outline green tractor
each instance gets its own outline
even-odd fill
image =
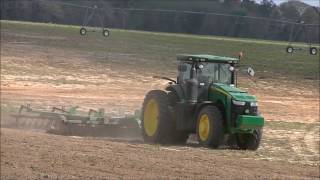
[[[185,54],[176,56],[179,62],[177,81],[163,77],[165,79],[171,81],[165,90],[152,90],[148,92],[144,100],[142,109],[141,120],[142,134],[145,141],[149,143],[172,144],[177,144],[186,143],[190,134],[196,133],[199,142],[203,147],[217,148],[221,145],[228,139],[232,141],[238,149],[256,150],[259,146],[262,135],[262,128],[264,124],[264,118],[259,115],[256,98],[246,92],[235,87],[237,80],[235,66],[240,62],[240,58],[234,58],[209,55],[192,55]],[[254,75],[254,70],[248,67],[248,73]]]

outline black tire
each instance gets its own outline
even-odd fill
[[[262,136],[262,129],[256,129],[252,132],[254,133],[248,133],[238,134],[237,137],[237,144],[240,149],[245,150],[257,150],[260,144],[260,143]]]
[[[294,51],[294,50],[293,46],[287,46],[286,51],[288,53],[293,53]]]
[[[81,28],[79,32],[81,34],[79,35],[85,36],[87,32],[88,31],[84,28]]]
[[[317,55],[318,51],[319,50],[315,47],[310,47],[310,50],[309,51],[311,55]]]
[[[169,128],[174,132],[171,132],[172,136],[171,143],[176,144],[185,144],[189,137],[189,133],[186,131],[177,130],[176,125],[177,123],[176,116],[177,118],[176,114],[177,110],[176,109],[177,101],[178,103],[179,99],[178,95],[174,92],[173,93],[172,91],[168,93],[169,106],[169,110],[171,114],[171,123],[169,123],[173,126]]]
[[[110,31],[107,29],[103,29],[102,34],[103,36],[108,37],[110,35]]]
[[[227,137],[225,145],[226,145],[231,149],[238,149],[237,140],[237,134],[229,134],[231,135],[227,135],[229,136]]]
[[[142,109],[141,118],[141,125],[142,135],[145,142],[152,143],[156,143],[165,144],[170,143],[169,139],[173,137],[171,132],[173,132],[171,118],[168,106],[169,106],[168,97],[166,92],[159,90],[153,90],[149,92],[148,92],[144,100]],[[148,130],[148,125],[152,121],[151,119],[156,119],[156,126],[154,131],[150,130],[150,127]],[[153,116],[151,112],[151,109],[157,109],[157,115]]]
[[[218,148],[221,143],[222,143],[224,134],[223,131],[223,117],[221,112],[217,107],[213,106],[204,106],[198,115],[197,122],[196,130],[198,138],[199,143],[203,146],[206,147]],[[199,129],[200,125],[200,120],[204,114],[205,115],[207,116],[209,121],[209,130],[208,135],[206,139],[202,139],[200,136],[201,130]]]

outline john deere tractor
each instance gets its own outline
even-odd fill
[[[181,144],[186,142],[190,134],[196,133],[199,143],[205,147],[218,148],[229,137],[239,149],[256,150],[259,146],[262,134],[262,128],[264,124],[264,118],[259,115],[256,98],[245,91],[236,88],[237,81],[236,72],[236,67],[240,60],[237,58],[224,57],[211,55],[192,55],[184,54],[177,56],[179,64],[177,81],[169,78],[163,78],[171,81],[165,90],[152,90],[148,92],[144,100],[142,111],[141,124],[143,137],[146,142],[165,144],[177,143]],[[250,67],[248,70],[249,74],[253,75],[253,71]]]

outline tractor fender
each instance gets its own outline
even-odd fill
[[[217,104],[211,101],[203,101],[199,103],[198,104],[196,107],[194,115],[195,115],[195,118],[197,118],[198,114],[201,110],[202,108],[206,106],[211,105],[215,106]]]
[[[183,90],[181,86],[177,84],[175,85],[171,85],[166,87],[165,90],[168,91],[175,92],[178,96],[180,101],[184,99],[185,99],[185,95]]]

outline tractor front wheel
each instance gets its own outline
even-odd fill
[[[217,107],[213,106],[205,106],[200,112],[197,119],[197,132],[198,140],[200,144],[206,147],[210,147],[217,148],[221,143],[223,139],[223,117],[221,112]]]
[[[252,133],[242,133],[237,135],[237,144],[240,149],[245,150],[257,150],[260,144],[261,139],[262,135],[262,129],[256,129],[252,131],[254,132]]]

